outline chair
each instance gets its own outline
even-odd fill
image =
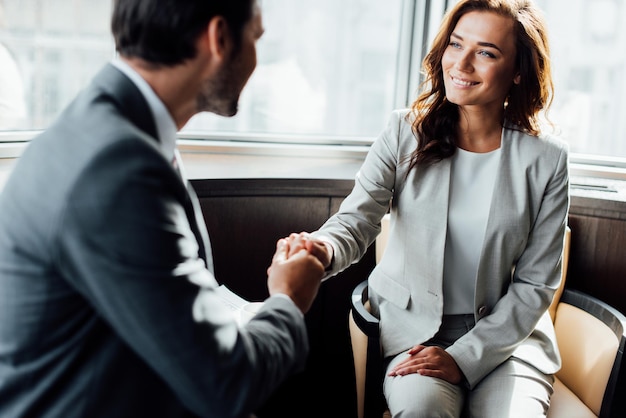
[[[609,416],[624,348],[626,322],[623,315],[608,305],[583,293],[564,289],[568,263],[571,232],[569,226],[566,230],[564,245],[562,282],[549,309],[551,317],[555,324],[557,338],[563,361],[562,368],[557,374],[548,418],[601,417]],[[383,374],[378,325],[378,320],[369,311],[367,280],[355,287],[352,296],[352,308],[349,315],[349,322],[355,369],[358,418],[379,417],[388,413],[382,393]],[[381,258],[388,238],[389,220],[388,216],[382,221],[382,231],[376,243],[377,261]]]
[[[382,387],[383,377],[382,359],[378,327],[379,323],[378,319],[369,312],[368,289],[367,280],[357,285],[352,294],[352,308],[349,314],[349,328],[354,361],[357,399],[357,418],[380,418],[384,412],[383,418],[390,415],[386,408]]]
[[[384,410],[385,402],[382,390],[383,373],[380,342],[379,338],[378,319],[370,313],[369,308],[367,279],[358,285],[353,291],[351,304],[352,308],[349,314],[349,327],[355,370],[357,402],[357,414],[358,418],[380,417]],[[379,262],[387,244],[389,233],[390,215],[386,214],[381,221],[381,231],[375,242],[375,262]],[[389,415],[388,411],[384,412]]]
[[[562,367],[556,376],[548,418],[610,418],[620,368],[626,342],[626,316],[602,301],[576,290],[565,289],[557,305],[555,323],[557,339],[562,358]],[[382,395],[382,361],[378,336],[378,320],[367,311],[367,280],[355,287],[352,297],[353,310],[350,315],[350,329],[353,345],[357,386],[358,418],[389,416]]]
[[[562,360],[562,369],[557,373],[548,418],[567,417],[595,417],[606,418],[610,417],[620,368],[626,342],[626,316],[607,304],[593,297],[578,291],[565,289],[556,310],[555,329]]]

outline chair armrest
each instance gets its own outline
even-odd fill
[[[353,291],[351,301],[354,320],[359,329],[369,337],[372,338],[379,338],[379,320],[369,312],[368,289],[368,284],[367,280],[357,285]]]
[[[623,355],[626,344],[626,316],[610,305],[596,298],[577,290],[565,289],[560,299],[556,315],[555,328],[563,365],[557,376],[582,402],[601,418],[620,415],[612,413],[616,402],[621,395],[617,389]]]
[[[351,303],[351,316],[356,327],[362,334],[367,339],[367,343],[358,347],[353,344],[353,354],[355,358],[355,370],[357,377],[357,400],[359,412],[359,417],[370,418],[380,418],[386,406],[382,390],[383,374],[383,361],[381,353],[379,324],[379,320],[369,312],[368,287],[368,281],[366,280],[355,287],[352,294]],[[351,336],[353,331],[351,327]],[[360,350],[357,354],[356,350]]]

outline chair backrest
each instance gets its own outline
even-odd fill
[[[626,317],[618,311],[607,304],[582,292],[566,289],[561,296],[556,312],[555,327],[558,344],[562,359],[562,367],[556,376],[590,409],[599,417],[609,417],[626,341]]]
[[[369,312],[368,283],[366,279],[353,290],[351,302],[352,306],[349,316],[349,324],[355,371],[357,403],[357,418],[380,418],[385,406],[385,402],[382,389],[383,375],[378,319]]]

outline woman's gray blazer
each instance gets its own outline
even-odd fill
[[[476,281],[474,311],[477,326],[446,350],[455,358],[471,388],[498,365],[511,356],[520,358],[547,374],[555,373],[561,366],[553,328],[547,309],[560,282],[563,242],[569,204],[568,148],[563,142],[548,136],[534,137],[507,127],[502,134],[501,155]],[[330,241],[335,249],[333,264],[327,275],[332,276],[362,257],[380,231],[380,220],[391,206],[390,236],[384,255],[369,277],[369,286],[374,313],[380,316],[381,340],[385,356],[395,355],[434,336],[440,326],[443,313],[442,285],[450,183],[450,159],[409,171],[408,158],[416,146],[416,139],[406,118],[409,113],[405,110],[393,112],[388,128],[375,140],[356,178],[354,188],[337,213],[312,235]]]

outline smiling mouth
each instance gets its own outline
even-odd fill
[[[462,87],[470,87],[479,84],[478,82],[473,82],[456,78],[452,76],[450,76],[452,82],[456,85]]]

